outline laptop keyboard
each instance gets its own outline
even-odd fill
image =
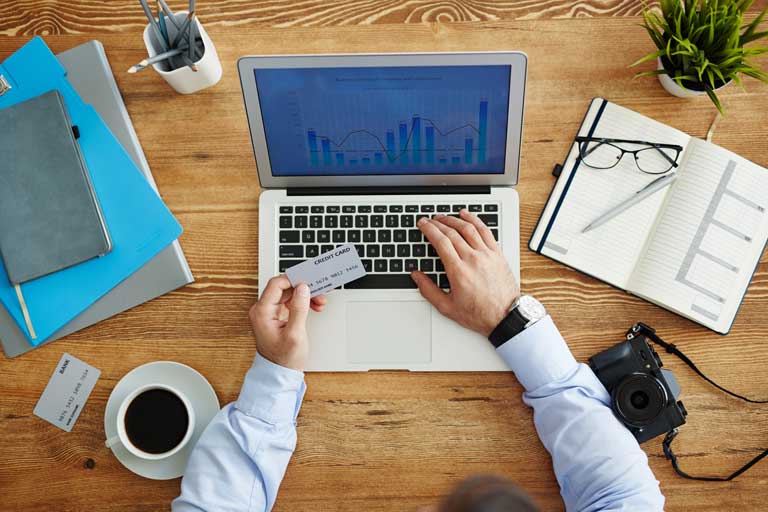
[[[417,288],[409,273],[420,269],[442,288],[450,287],[444,268],[435,251],[416,226],[418,219],[441,214],[457,216],[462,207],[478,215],[490,228],[495,239],[499,240],[500,208],[498,203],[486,202],[458,203],[437,202],[416,204],[322,205],[278,206],[279,272],[284,272],[288,268],[344,244],[354,244],[368,275],[344,286],[347,289],[394,289]]]

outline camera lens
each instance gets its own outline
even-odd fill
[[[643,391],[635,391],[630,397],[630,402],[633,407],[637,409],[645,409],[649,405],[650,399],[648,395]]]
[[[667,395],[664,387],[658,380],[648,374],[640,373],[633,373],[621,381],[615,389],[613,394],[614,410],[626,423],[636,427],[641,427],[651,423],[661,412],[667,403]]]

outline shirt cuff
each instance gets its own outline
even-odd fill
[[[551,318],[549,314],[498,347],[496,351],[513,371],[517,378],[527,391],[533,391],[546,384],[562,380],[575,371],[578,364]]]
[[[278,365],[268,360],[257,353],[253,364],[247,373],[238,399],[234,407],[247,415],[258,418],[270,423],[276,423],[290,421],[295,422],[298,415],[306,388],[303,372]]]

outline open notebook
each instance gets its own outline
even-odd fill
[[[729,331],[768,239],[768,170],[716,145],[696,138],[598,97],[591,104],[579,131],[580,136],[620,138],[681,145],[684,149],[679,158],[676,181],[597,228],[586,233],[581,232],[596,217],[625,200],[656,177],[639,172],[630,154],[626,155],[614,169],[597,171],[580,162],[577,144],[573,145],[529,244],[530,249],[670,310],[723,334]]]

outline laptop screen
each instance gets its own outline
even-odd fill
[[[254,73],[273,176],[408,175],[473,174],[503,174],[505,165],[511,70],[509,65],[461,66],[358,67],[254,69]]]

